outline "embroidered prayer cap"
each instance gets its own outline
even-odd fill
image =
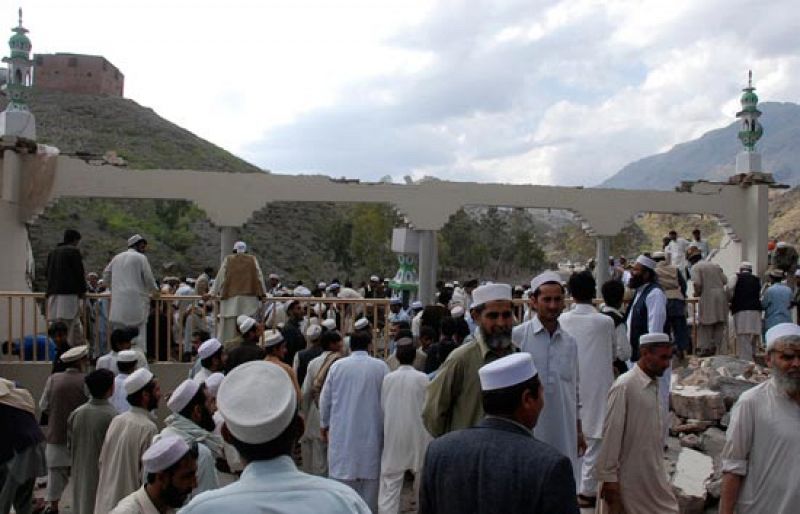
[[[237,253],[246,253],[247,249],[247,246],[245,242],[241,241],[238,241],[234,243],[233,250]]]
[[[445,282],[444,288],[453,289],[454,289],[454,284],[451,282],[447,282],[446,284]]]
[[[411,306],[412,310],[422,310],[424,307],[421,301],[417,300],[417,301],[412,302]]]
[[[451,317],[456,318],[460,318],[464,317],[465,312],[463,307],[460,305],[455,305],[450,311]]]
[[[512,300],[511,286],[507,284],[498,284],[489,284],[479,287],[474,290],[472,295],[473,301],[473,307],[480,306],[492,301],[503,300]]]
[[[354,324],[354,329],[358,330],[362,330],[368,327],[369,325],[369,321],[365,318],[359,318]]]
[[[124,350],[117,353],[117,361],[125,363],[134,362],[138,361],[138,356],[136,350]]]
[[[237,324],[239,331],[243,334],[247,333],[250,330],[256,325],[256,321],[252,318],[248,316],[244,315],[237,316]]]
[[[202,343],[198,349],[198,358],[202,360],[212,356],[223,346],[217,338],[211,338]]]
[[[788,322],[784,322],[776,325],[767,330],[765,336],[766,349],[768,352],[774,349],[775,345],[783,338],[789,336],[796,336],[800,337],[800,326],[794,323]]]
[[[324,290],[327,286],[326,282],[322,281],[324,282],[319,282],[317,286],[319,290]]]
[[[488,391],[506,388],[522,383],[532,378],[538,373],[536,369],[531,355],[526,352],[519,352],[503,357],[483,366],[479,370],[479,377],[482,391]]]
[[[390,300],[390,305],[402,305],[402,299],[398,297],[392,297]]]
[[[788,246],[788,245],[785,241],[781,241],[777,243],[776,248],[787,248]]]
[[[753,267],[752,263],[748,261],[742,261],[740,265],[740,270],[748,270],[752,271]]]
[[[305,334],[308,339],[313,341],[318,339],[321,335],[322,331],[322,327],[316,324],[310,324],[306,330],[306,334]]]
[[[272,347],[281,344],[284,340],[283,336],[279,330],[267,330],[264,335],[265,339],[265,347]]]
[[[235,367],[225,378],[219,388],[217,398],[217,405],[229,431],[237,439],[245,443],[258,444],[269,442],[279,436],[290,424],[295,415],[297,405],[296,393],[288,374],[281,368],[275,364],[263,361],[251,361]],[[269,391],[269,394],[253,394],[253,391]]]
[[[157,473],[167,469],[182,459],[188,453],[190,448],[183,438],[176,436],[166,436],[159,439],[155,442],[146,450],[142,456],[142,462],[145,473]]]
[[[269,275],[269,279],[273,279],[278,280],[280,279],[280,276],[278,274],[274,273],[270,273]]]
[[[124,381],[124,388],[127,395],[133,394],[142,389],[153,380],[154,376],[152,372],[145,368],[140,368],[127,377]]]
[[[340,289],[340,285],[337,283],[333,283],[329,285],[326,290],[328,292],[332,292],[337,291]]]
[[[167,402],[167,407],[174,413],[178,413],[183,410],[197,393],[202,384],[192,379],[186,379],[176,388],[170,396]]]
[[[208,376],[205,380],[206,389],[209,395],[216,397],[220,386],[225,376],[222,372],[215,372]]]
[[[670,339],[668,335],[663,333],[649,333],[641,336],[639,340],[639,347],[654,344],[666,344],[670,343]]]
[[[129,248],[133,246],[142,241],[146,242],[145,238],[144,238],[139,234],[135,234],[129,238],[127,242],[127,244]]]
[[[370,281],[373,282],[379,282],[380,280],[380,279],[377,275],[373,275],[370,277]]]
[[[530,290],[534,293],[543,285],[547,283],[552,283],[561,284],[562,280],[560,274],[554,271],[548,270],[538,275],[531,280],[531,286]]]
[[[88,345],[81,345],[69,349],[61,355],[61,361],[65,363],[75,362],[87,356],[88,354]]]
[[[661,251],[657,251],[657,252],[652,253],[652,259],[655,260],[662,260],[666,258],[666,256],[665,252]]]
[[[637,257],[636,262],[641,265],[652,270],[655,270],[657,264],[654,260],[647,256],[642,254]]]
[[[330,319],[326,319],[322,322],[322,326],[328,330],[334,330],[337,328],[336,325],[336,321],[333,319],[328,318]]]

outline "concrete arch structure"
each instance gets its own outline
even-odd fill
[[[738,184],[698,182],[676,191],[651,191],[527,185],[488,184],[435,181],[406,185],[333,180],[325,177],[266,174],[245,174],[184,170],[135,170],[105,165],[95,165],[74,157],[35,155],[7,149],[3,152],[0,216],[4,234],[11,234],[14,256],[0,268],[0,289],[20,289],[19,273],[27,238],[24,225],[33,221],[51,203],[63,197],[179,199],[193,201],[221,231],[224,249],[232,246],[236,228],[246,223],[254,213],[272,201],[309,202],[387,203],[393,205],[407,220],[412,229],[423,232],[422,240],[435,245],[435,234],[459,208],[469,205],[565,209],[577,213],[585,229],[598,240],[597,260],[602,263],[606,260],[608,238],[616,234],[638,213],[711,214],[720,218],[734,247],[731,251],[741,260],[750,260],[760,273],[766,269],[768,216],[767,207],[768,184],[756,181],[742,181]],[[420,276],[435,276],[435,262],[421,263]],[[427,286],[420,296],[426,297],[429,291]]]

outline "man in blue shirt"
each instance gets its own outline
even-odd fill
[[[791,288],[783,282],[785,274],[782,270],[774,269],[769,272],[769,278],[770,284],[764,293],[762,299],[762,304],[764,311],[764,332],[776,325],[782,323],[792,323],[791,309],[793,294]]]
[[[259,360],[247,362],[236,367],[224,379],[217,392],[217,406],[224,420],[222,428],[223,437],[236,448],[246,466],[239,481],[222,488],[200,494],[179,512],[191,514],[217,514],[230,511],[251,513],[268,512],[272,514],[369,514],[369,508],[350,487],[332,480],[303,473],[297,469],[291,457],[295,443],[304,430],[302,418],[298,415],[297,395],[288,374],[276,364]],[[254,391],[269,392],[269,394],[253,394]]]

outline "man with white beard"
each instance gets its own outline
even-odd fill
[[[771,377],[765,382],[743,393],[733,408],[725,445],[721,454],[723,475],[720,514],[774,513],[787,514],[797,511],[800,500],[798,481],[800,477],[800,462],[797,457],[800,444],[800,347],[800,326],[793,323],[782,323],[771,328],[766,334],[767,361],[772,371]]]

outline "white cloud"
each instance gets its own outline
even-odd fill
[[[800,18],[793,16],[795,0],[776,0],[767,4],[753,0],[637,0],[442,0],[371,0],[336,2],[330,0],[230,1],[113,2],[78,0],[69,3],[32,0],[26,4],[26,20],[37,52],[69,51],[104,54],[126,74],[126,95],[176,122],[266,168],[284,172],[322,172],[374,180],[388,174],[394,177],[434,175],[446,179],[596,185],[627,163],[732,121],[748,67],[753,69],[761,100],[797,101],[800,72]],[[16,12],[8,9],[9,24]]]

